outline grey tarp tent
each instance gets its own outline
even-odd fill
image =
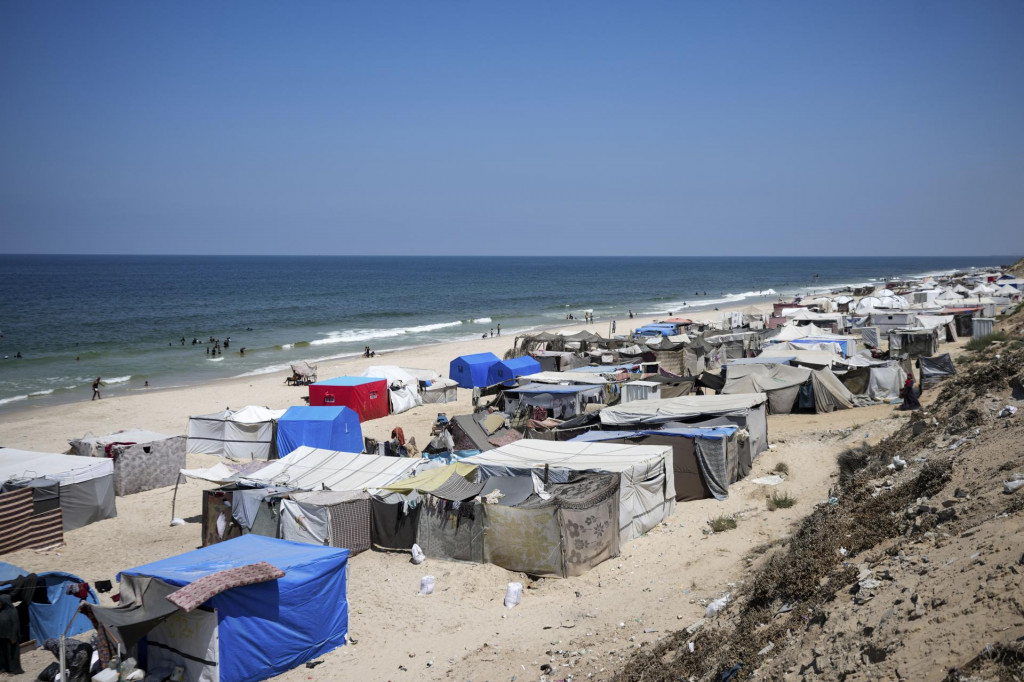
[[[71,448],[78,456],[109,457],[114,460],[114,477],[115,495],[122,496],[157,488],[174,485],[178,479],[179,470],[185,467],[185,436],[170,436],[139,429],[131,429],[103,436],[88,436],[70,441]]]
[[[945,353],[934,357],[919,357],[918,361],[920,368],[920,384],[922,389],[926,389],[931,388],[939,384],[943,380],[956,374],[956,369],[949,353]]]
[[[479,466],[486,476],[532,476],[540,482],[547,477],[547,483],[568,483],[573,472],[601,472],[616,473],[620,475],[619,526],[620,541],[625,542],[640,536],[669,516],[675,510],[675,490],[671,448],[666,446],[630,445],[549,441],[543,440],[522,440],[464,459],[461,463]]]
[[[536,575],[563,577],[578,576],[604,561],[619,555],[618,514],[619,477],[614,474],[581,474],[567,483],[546,486],[547,500],[536,494],[516,505],[484,504],[484,548],[486,561],[510,570]]]
[[[60,504],[62,511],[64,532],[70,531],[100,520],[117,516],[114,489],[114,470],[113,461],[107,458],[87,457],[26,451],[2,448],[0,452],[0,482],[29,480],[43,478],[59,482],[60,488]]]

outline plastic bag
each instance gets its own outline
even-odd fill
[[[506,594],[504,600],[504,604],[506,608],[513,608],[520,603],[523,591],[523,587],[522,583],[514,582],[510,582],[507,586]]]
[[[421,578],[421,585],[419,595],[424,596],[432,594],[434,590],[436,581],[434,576],[428,575]]]
[[[418,544],[413,544],[411,551],[412,553],[412,563],[418,565],[422,563],[426,559],[425,555],[421,549]]]
[[[706,609],[706,617],[711,617],[717,615],[722,610],[723,610],[731,598],[731,594],[727,594],[711,602]]]

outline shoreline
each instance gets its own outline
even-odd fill
[[[249,405],[257,405],[278,409],[304,404],[300,396],[308,394],[308,387],[285,386],[284,381],[291,371],[285,369],[254,375],[221,378],[205,383],[171,387],[154,387],[92,401],[90,391],[83,390],[81,400],[34,406],[20,404],[0,412],[5,417],[0,425],[0,446],[43,452],[66,452],[69,440],[88,434],[99,435],[131,428],[141,428],[169,435],[180,435],[186,432],[189,417]],[[510,332],[501,336],[459,341],[447,341],[392,351],[383,351],[371,358],[360,356],[317,362],[319,378],[359,374],[368,366],[390,364],[415,368],[432,369],[447,377],[449,361],[460,355],[490,351],[501,357],[518,334]],[[378,438],[388,436],[394,425],[402,425],[408,435],[425,438],[437,412],[455,414],[471,411],[470,390],[460,389],[460,399],[454,403],[419,407],[407,412],[365,422],[362,426],[364,435]],[[619,334],[663,316],[648,315],[605,319],[588,324],[576,321],[530,330],[530,333],[587,330],[604,335],[613,320]],[[722,315],[754,307],[763,312],[771,312],[771,302],[752,303],[742,301],[716,310],[688,312],[686,316],[697,321],[720,320]]]

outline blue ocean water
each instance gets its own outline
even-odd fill
[[[157,388],[285,369],[290,362],[359,355],[367,344],[377,351],[478,337],[500,323],[504,334],[563,323],[567,314],[592,311],[599,322],[631,310],[640,313],[681,312],[883,279],[1013,262],[1010,256],[937,258],[433,257],[242,257],[2,255],[0,267],[0,411],[89,398],[92,378],[103,376],[107,396],[140,390],[146,381]],[[206,346],[190,344],[211,337],[230,340],[229,350],[215,359],[206,355]]]

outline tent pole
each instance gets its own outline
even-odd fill
[[[175,517],[176,501],[176,497],[181,479],[181,475],[180,470],[178,476],[175,486],[174,491],[172,498],[172,517],[171,521],[173,522]]]

